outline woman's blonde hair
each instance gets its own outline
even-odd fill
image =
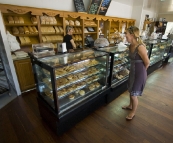
[[[131,27],[127,28],[127,30],[130,34],[134,34],[135,37],[138,43],[144,45],[145,47],[145,45],[140,37],[139,32],[139,28],[135,26],[129,26]]]
[[[66,34],[72,29],[74,28],[72,26],[68,26],[67,24],[66,29]]]

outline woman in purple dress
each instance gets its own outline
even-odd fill
[[[121,108],[126,109],[131,110],[131,111],[126,118],[128,120],[132,120],[135,115],[138,103],[138,96],[141,96],[146,83],[147,75],[147,69],[149,65],[149,59],[147,53],[147,51],[145,45],[140,38],[139,33],[139,29],[133,25],[126,30],[126,38],[127,40],[130,44],[129,49],[129,53],[130,63],[131,63],[129,76],[128,85],[128,90],[130,94],[130,102],[128,106],[125,106]]]

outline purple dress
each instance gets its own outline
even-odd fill
[[[130,70],[128,84],[128,90],[131,96],[141,96],[144,88],[145,86],[146,81],[147,77],[147,72],[142,59],[138,53],[138,47],[141,45],[138,45],[133,53],[132,54],[129,49],[129,55],[131,65],[130,66]]]

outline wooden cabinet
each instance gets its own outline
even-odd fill
[[[14,61],[14,63],[18,79],[21,91],[25,91],[31,89],[35,87],[35,83],[34,76],[32,69],[31,61],[28,57],[27,59],[18,60]]]

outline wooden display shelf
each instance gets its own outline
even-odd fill
[[[84,27],[99,27],[96,25],[84,25]]]
[[[30,37],[34,36],[38,36],[40,34],[13,34],[11,35],[18,36],[26,36]]]
[[[29,24],[25,23],[21,24],[23,23],[10,24],[5,23],[5,26],[14,26],[12,27],[19,26],[37,26],[37,24]]]
[[[98,32],[86,32],[88,33],[83,33],[86,34],[96,34]]]
[[[83,40],[73,40],[76,42],[81,42]]]
[[[56,36],[57,35],[61,35],[65,33],[40,33],[43,35],[55,35]]]
[[[39,24],[42,26],[61,26],[62,28],[63,24],[57,24],[59,23],[55,24]]]
[[[72,34],[77,34],[81,35],[83,33],[74,33]]]

